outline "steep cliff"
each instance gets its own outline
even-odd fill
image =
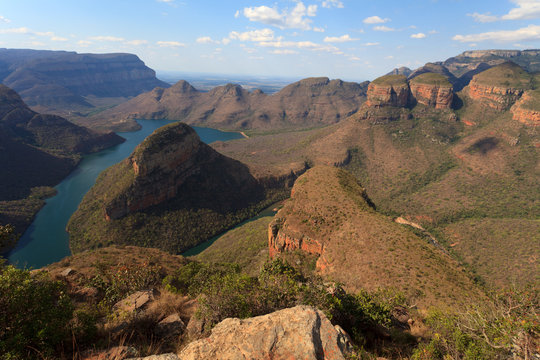
[[[401,290],[411,296],[421,288],[424,295],[418,299],[419,303],[423,307],[437,303],[454,303],[459,298],[464,299],[468,296],[475,296],[474,285],[450,258],[434,246],[429,245],[406,228],[393,222],[388,218],[376,212],[365,191],[351,175],[345,171],[330,167],[313,167],[296,181],[290,198],[276,215],[274,220],[269,226],[269,250],[271,256],[277,256],[281,253],[296,250],[304,251],[316,255],[318,259],[315,265],[322,275],[345,284],[350,289],[391,287]],[[449,296],[451,288],[456,297]]]
[[[435,73],[423,73],[416,76],[409,82],[412,98],[418,103],[439,109],[451,109],[453,98],[453,86],[445,76]]]
[[[133,126],[133,118],[164,118],[180,120],[191,124],[233,129],[269,129],[314,126],[332,124],[356,112],[365,99],[367,82],[359,84],[324,78],[309,78],[289,85],[277,93],[268,96],[259,90],[249,92],[238,85],[230,84],[217,87],[206,93],[199,92],[183,80],[168,89],[156,89],[149,93],[143,94],[125,103],[104,112],[87,121],[94,126],[113,128]]]
[[[526,125],[531,126],[540,126],[540,90],[532,90],[526,91],[518,101],[512,106],[511,111],[513,115],[513,119],[518,121]]]
[[[406,107],[409,102],[409,87],[407,82],[407,78],[403,75],[386,75],[376,79],[369,84],[368,88],[366,104],[369,107],[379,108],[384,107]]]
[[[73,52],[32,50],[0,49],[0,62],[5,70],[0,73],[0,81],[20,93],[25,102],[30,106],[59,107],[77,106],[82,107],[92,107],[85,97],[91,96],[98,97],[132,97],[158,86],[167,87],[169,85],[155,78],[155,72],[146,66],[136,55],[128,54],[80,54]]]
[[[68,230],[71,235],[71,248],[75,252],[112,243],[157,247],[175,253],[181,252],[203,241],[250,216],[264,205],[265,195],[264,189],[250,173],[247,167],[239,162],[223,156],[201,141],[193,129],[182,123],[173,123],[157,130],[139,145],[129,158],[102,173],[94,186],[85,197],[68,224]]]
[[[469,84],[467,94],[474,101],[478,101],[487,106],[498,111],[506,111],[519,99],[525,90],[530,88],[532,84],[532,77],[524,70],[519,66],[510,62],[493,67],[474,76]]]

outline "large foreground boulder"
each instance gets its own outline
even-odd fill
[[[210,337],[190,343],[179,355],[182,360],[201,359],[311,359],[316,360],[344,359],[344,354],[349,351],[350,343],[346,334],[339,328],[335,328],[320,310],[307,306],[297,306],[297,307],[281,310],[267,315],[246,319],[229,318],[224,320],[213,329]]]

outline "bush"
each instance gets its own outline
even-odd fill
[[[38,358],[38,354],[42,357],[47,354],[52,354],[69,334],[69,325],[73,312],[73,306],[66,292],[65,286],[60,282],[50,280],[46,273],[39,273],[32,277],[29,271],[16,269],[12,266],[0,266],[0,355],[5,359]]]

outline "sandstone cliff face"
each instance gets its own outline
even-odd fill
[[[208,359],[267,359],[282,360],[295,359],[318,360],[336,360],[345,359],[344,355],[348,354],[352,349],[349,336],[338,327],[334,327],[321,311],[308,306],[298,306],[293,308],[281,310],[267,315],[246,319],[229,318],[224,320],[213,328],[210,337],[190,343],[179,353],[179,358],[185,360]]]
[[[450,109],[452,104],[453,98],[453,92],[451,87],[443,87],[436,85],[419,84],[412,82],[410,85],[412,97],[419,103],[427,106],[434,107],[438,109]]]
[[[540,102],[540,91],[528,91],[523,94],[523,96],[512,106],[511,111],[513,115],[513,119],[522,123],[529,126],[540,126],[540,110],[539,106]]]
[[[451,109],[453,98],[453,89],[451,85],[431,84],[422,83],[421,81],[415,81],[413,78],[410,82],[411,97],[418,103],[438,109]]]
[[[387,75],[382,78],[391,78],[390,81],[381,81],[380,83],[376,80],[369,84],[368,88],[366,106],[371,107],[378,108],[391,106],[394,107],[406,107],[409,102],[409,95],[410,91],[404,75]]]
[[[488,85],[480,83],[473,78],[473,79],[469,85],[468,95],[473,100],[480,101],[489,107],[498,111],[503,111],[508,110],[523,93],[523,89],[515,88],[508,88]]]

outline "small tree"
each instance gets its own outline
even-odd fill
[[[31,275],[29,271],[17,269],[12,266],[0,266],[0,357],[7,359],[15,359],[43,357],[54,353],[69,333],[69,323],[72,318],[73,306],[65,291],[65,285],[60,282],[50,280],[47,274],[43,273]]]
[[[9,224],[5,225],[0,225],[0,250],[13,246],[16,240],[15,230],[13,226]]]

